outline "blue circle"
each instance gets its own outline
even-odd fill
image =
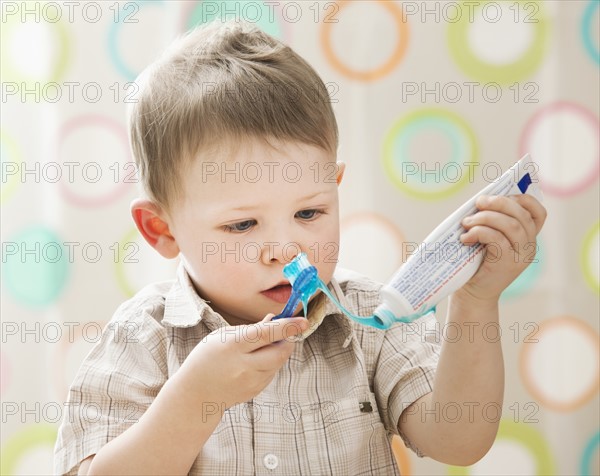
[[[42,225],[35,225],[23,230],[3,243],[3,255],[2,282],[8,292],[15,300],[24,305],[33,308],[41,308],[53,303],[60,297],[66,285],[69,274],[69,251],[65,249],[63,242],[53,230]]]
[[[545,255],[540,239],[538,238],[536,245],[537,246],[536,255],[528,266],[501,294],[501,300],[516,298],[524,294],[534,287],[534,286],[541,274]],[[524,249],[525,259],[532,254],[529,249]],[[524,246],[530,245],[529,243]]]
[[[586,50],[592,59],[594,59],[600,66],[600,51],[594,44],[592,38],[592,33],[593,17],[600,6],[600,2],[597,0],[591,0],[585,10],[582,18],[581,27],[582,39]]]
[[[137,2],[126,2],[119,11],[118,16],[118,21],[115,22],[113,17],[113,23],[109,31],[108,48],[111,59],[119,72],[127,79],[132,81],[135,80],[139,73],[132,71],[125,63],[121,57],[118,48],[118,32],[121,25],[131,12],[127,11],[126,8],[131,5],[141,6],[145,4],[160,5],[165,3],[161,0],[152,1],[148,0],[142,0]]]
[[[198,2],[194,7],[187,21],[187,29],[217,20],[225,20],[229,18],[233,15],[236,19],[241,19],[254,24],[266,33],[278,39],[282,39],[282,29],[276,16],[270,17],[274,10],[269,10],[263,1],[235,0],[220,0],[207,2],[213,7],[217,7],[215,11],[205,15],[202,12],[204,1]],[[243,13],[248,13],[246,9],[248,5],[259,9],[259,18],[246,18]]]
[[[584,450],[581,462],[580,471],[581,476],[590,476],[592,473],[591,463],[594,451],[600,444],[600,430],[590,439]]]
[[[455,125],[439,117],[433,117],[423,121],[416,121],[407,125],[402,132],[396,138],[394,146],[394,155],[399,158],[399,163],[405,163],[405,158],[410,157],[409,148],[410,144],[418,134],[424,130],[438,132],[448,139],[451,145],[452,153],[448,163],[458,163],[459,158],[463,157],[468,146]],[[439,183],[440,177],[436,170],[436,176],[432,178],[432,174],[426,174],[422,182],[428,184],[435,183]],[[407,177],[408,182],[415,181],[415,177]]]

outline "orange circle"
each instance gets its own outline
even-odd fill
[[[408,258],[406,250],[404,246],[405,238],[401,231],[386,217],[374,212],[368,212],[356,212],[342,219],[340,225],[340,229],[342,233],[353,225],[357,223],[371,222],[381,226],[384,229],[398,242],[398,245],[402,251],[401,262],[397,264],[399,266],[405,263],[406,259]]]
[[[522,381],[528,392],[541,404],[553,410],[561,412],[567,412],[575,410],[584,404],[589,400],[598,392],[600,383],[600,375],[596,374],[596,379],[586,392],[577,398],[565,403],[547,399],[537,388],[531,381],[526,370],[526,363],[529,359],[531,350],[537,342],[524,342],[521,350],[519,368]],[[540,323],[538,331],[535,336],[536,341],[542,333],[549,328],[564,325],[574,327],[582,331],[590,340],[600,355],[600,346],[597,333],[593,328],[586,323],[572,316],[560,316]]]
[[[362,81],[372,81],[380,78],[390,73],[397,65],[401,60],[405,53],[409,36],[409,32],[408,25],[405,19],[403,10],[393,2],[382,0],[377,0],[378,3],[389,11],[396,23],[399,34],[399,40],[393,53],[389,60],[381,66],[370,70],[359,71],[346,66],[335,54],[331,45],[331,30],[333,22],[324,22],[321,32],[321,42],[326,58],[337,71],[350,78]],[[336,2],[338,6],[338,11],[352,2],[348,0]]]
[[[413,473],[411,473],[411,467],[410,458],[407,449],[402,440],[398,435],[393,435],[391,444],[393,453],[395,457],[396,461],[398,465],[400,474],[404,476],[408,476]]]

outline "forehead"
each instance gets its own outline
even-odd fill
[[[327,172],[335,170],[335,155],[318,147],[298,142],[289,142],[273,140],[247,139],[238,143],[226,142],[200,154],[195,162],[195,173],[199,172],[202,183],[215,182],[222,184],[234,183],[239,184],[243,182],[248,184],[257,183],[271,183],[279,179],[292,184],[308,179],[312,179],[316,182],[321,181]]]
[[[335,161],[335,155],[317,146],[297,141],[288,141],[266,137],[250,137],[236,140],[231,139],[215,142],[198,155],[198,159],[205,161],[219,161],[246,163],[267,159],[288,160],[295,160],[302,161],[308,158],[319,159],[326,161]]]
[[[295,142],[269,141],[255,139],[242,141],[237,144],[229,142],[215,146],[198,154],[183,178],[186,198],[196,201],[201,199],[212,201],[218,199],[223,202],[255,199],[267,194],[271,196],[275,195],[282,200],[297,196],[303,196],[330,191],[336,183],[337,168],[335,155],[316,146]]]

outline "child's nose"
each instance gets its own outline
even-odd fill
[[[262,249],[262,261],[266,264],[279,263],[284,265],[292,261],[297,255],[303,251],[299,243],[295,241],[273,241],[269,242],[265,242]]]

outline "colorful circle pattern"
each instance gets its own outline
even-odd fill
[[[597,271],[592,267],[598,263],[600,234],[600,220],[596,225],[591,228],[586,235],[583,242],[581,257],[581,263],[585,279],[589,285],[596,293],[600,294],[600,283]]]
[[[600,10],[600,3],[596,0],[590,0],[584,12],[581,24],[581,31],[583,43],[586,50],[593,60],[600,65],[600,46],[595,45],[592,37],[593,35],[592,29],[594,24],[598,26],[598,19],[594,23],[594,18]]]
[[[281,20],[281,14],[278,8],[272,7],[279,7],[279,3],[273,2],[254,1],[248,0],[230,0],[210,1],[205,1],[193,2],[191,12],[186,15],[187,20],[185,26],[187,30],[197,26],[217,20],[228,20],[233,14],[237,19],[241,19],[254,24],[265,32],[277,38],[283,38],[285,29],[281,26],[286,24]]]
[[[506,419],[501,419],[497,436],[497,440],[508,440],[516,443],[520,445],[530,454],[531,458],[535,461],[536,475],[543,476],[556,474],[555,463],[550,449],[547,442],[541,433],[529,424],[514,421]],[[469,467],[464,467],[450,466],[448,473],[451,476],[464,476],[472,474]]]
[[[537,14],[532,22],[528,23],[534,30],[534,38],[526,52],[510,64],[494,64],[479,58],[475,53],[469,43],[469,30],[473,23],[470,14],[463,14],[458,21],[449,24],[447,34],[448,45],[452,57],[458,66],[469,76],[475,79],[486,82],[494,82],[506,85],[522,80],[530,76],[540,67],[545,55],[549,33],[549,22],[544,12],[543,2],[527,0],[517,0],[520,4],[535,5]],[[468,4],[472,5],[475,15],[479,15],[486,5],[497,2],[484,1],[480,2],[461,2],[462,11],[469,11]]]
[[[380,79],[386,76],[392,72],[402,60],[406,52],[409,38],[409,28],[404,14],[399,4],[394,2],[390,2],[381,0],[375,2],[371,2],[386,9],[396,24],[398,35],[398,40],[393,52],[389,59],[382,65],[370,70],[358,70],[349,67],[339,59],[333,48],[331,39],[333,22],[324,22],[321,31],[321,43],[325,56],[334,69],[343,75],[351,79],[368,82]],[[339,9],[338,11],[353,3],[348,0],[337,2]]]
[[[3,281],[7,290],[15,300],[26,306],[36,308],[44,307],[55,302],[60,296],[66,285],[69,272],[69,255],[58,235],[52,230],[44,226],[35,225],[20,232],[4,243],[3,256]]]
[[[383,160],[384,169],[391,180],[402,191],[418,199],[431,200],[443,199],[455,193],[469,183],[471,176],[464,164],[478,164],[478,147],[475,135],[468,123],[455,112],[444,109],[433,108],[416,110],[399,119],[387,134],[384,140]],[[451,140],[453,151],[451,160],[460,170],[460,174],[447,185],[433,188],[423,186],[432,176],[422,173],[408,174],[404,164],[411,161],[407,154],[408,142],[419,131],[429,131],[440,132]],[[436,183],[447,182],[441,174],[434,179]],[[414,167],[419,168],[422,160],[414,160]],[[406,180],[414,175],[422,178],[415,180]]]

